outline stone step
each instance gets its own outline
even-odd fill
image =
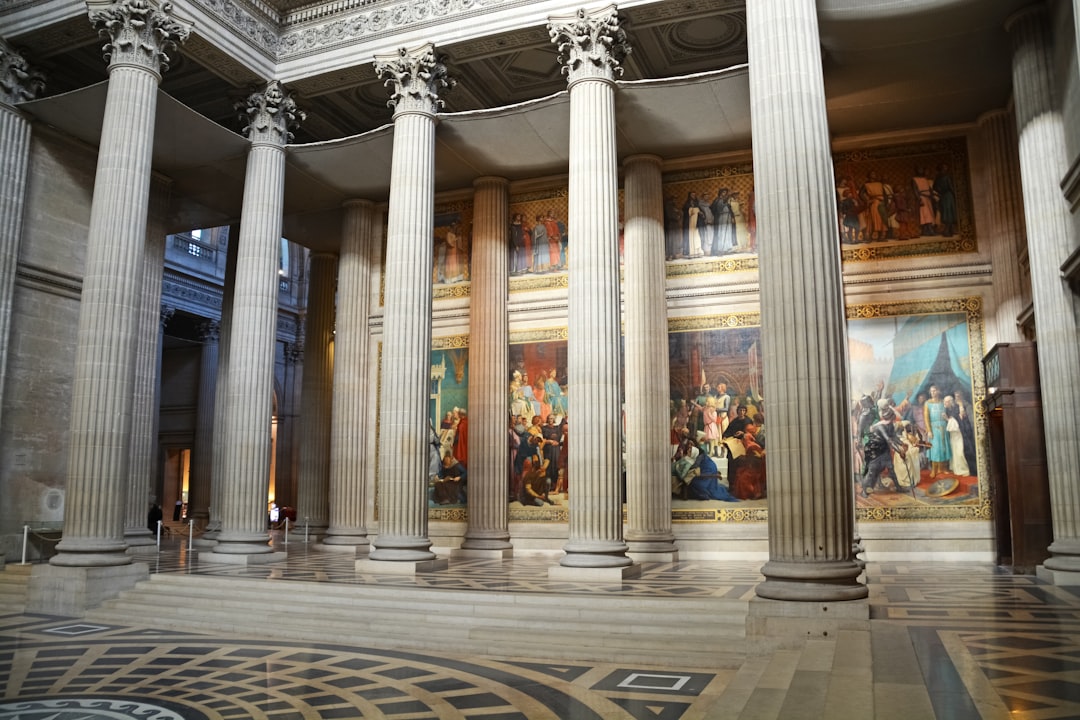
[[[32,565],[7,564],[0,573],[0,613],[21,613],[25,611],[28,584]]]
[[[220,633],[314,642],[329,642],[416,650],[461,652],[503,657],[729,667],[737,667],[746,656],[746,602],[720,598],[622,597],[564,593],[558,594],[462,591],[413,587],[270,581],[244,578],[158,574],[86,614],[88,621],[202,633]]]

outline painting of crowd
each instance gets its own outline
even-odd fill
[[[564,193],[549,197],[511,203],[509,239],[510,250],[509,267],[511,276],[541,275],[565,272],[568,268],[568,230],[565,220],[567,213],[567,199]]]
[[[509,501],[511,508],[542,508],[554,506],[567,507],[570,491],[567,462],[569,432],[568,417],[568,396],[566,382],[566,341],[553,341],[511,345],[511,373],[508,386],[508,444],[510,456]]]
[[[976,414],[972,402],[972,384],[968,354],[967,326],[962,315],[854,320],[848,328],[852,346],[852,378],[862,390],[854,394],[851,406],[851,428],[857,502],[862,506],[916,504],[973,503],[979,500]],[[878,379],[870,383],[875,372]]]
[[[950,240],[970,228],[967,192],[966,157],[962,144],[953,142],[930,146],[914,145],[838,154],[835,165],[837,216],[841,243],[848,246],[923,240]]]
[[[666,256],[668,262],[705,259],[737,254],[757,254],[757,224],[752,173],[747,172],[716,177],[716,173],[708,173],[699,178],[664,183],[664,213]]]
[[[707,501],[729,502],[763,500],[767,497],[765,404],[762,396],[758,355],[760,332],[758,328],[733,329],[670,333],[669,338],[671,377],[670,432],[671,480],[674,507],[680,507]]]

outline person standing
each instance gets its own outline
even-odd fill
[[[946,415],[941,390],[935,385],[930,385],[930,397],[924,405],[924,422],[930,434],[930,440],[931,446],[928,452],[928,457],[931,464],[930,477],[934,478],[938,475],[946,472],[952,455],[947,428],[948,417]]]

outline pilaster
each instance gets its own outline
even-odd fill
[[[624,164],[624,248],[626,466],[627,541],[631,557],[637,560],[670,561],[678,557],[671,522],[669,395],[666,383],[657,380],[669,377],[665,288],[665,250],[661,158],[649,155],[628,157]]]
[[[482,554],[506,557],[513,555],[508,526],[507,481],[509,474],[509,454],[507,450],[507,418],[506,379],[509,375],[508,324],[509,184],[505,178],[485,177],[475,180],[470,309],[469,360],[471,367],[469,384],[468,485],[468,524],[462,547],[453,554],[466,556]]]
[[[629,574],[632,563],[622,536],[621,469],[621,431],[620,294],[619,290],[617,165],[614,108],[615,78],[621,74],[621,61],[630,50],[613,5],[594,11],[579,10],[575,15],[549,18],[549,35],[558,48],[570,95],[570,159],[568,223],[574,239],[569,251],[568,328],[568,381],[573,390],[572,408],[573,428],[567,464],[573,499],[570,509],[569,536],[559,565],[569,568],[609,571],[608,575]],[[562,578],[566,573],[561,569],[551,568]]]
[[[1055,94],[1054,62],[1045,5],[1037,4],[1012,17],[1006,26],[1013,41],[1013,80],[1024,210],[1027,224],[1028,250],[1036,328],[1044,426],[1043,443],[1046,448],[1054,539],[1049,549],[1053,555],[1043,563],[1048,576],[1057,579],[1080,578],[1080,486],[1076,479],[1076,469],[1080,464],[1080,420],[1071,401],[1076,392],[1080,353],[1074,297],[1060,269],[1076,246],[1068,204],[1059,184],[1067,172],[1067,152],[1061,108]]]
[[[209,524],[213,482],[213,462],[215,401],[221,330],[220,321],[207,320],[199,325],[199,337],[201,345],[196,415],[195,440],[192,455],[188,516],[194,519],[200,527],[206,528]]]
[[[778,0],[767,3],[747,3],[747,22],[754,171],[759,235],[768,239],[759,245],[760,298],[765,396],[775,399],[769,403],[769,559],[762,571],[766,580],[755,589],[759,597],[810,602],[867,598],[867,588],[858,581],[862,566],[853,559],[853,473],[849,448],[847,343],[833,176],[815,1],[811,0]],[[790,192],[796,178],[801,190]]]
[[[3,398],[17,264],[22,231],[22,222],[26,188],[31,130],[29,120],[14,107],[20,102],[34,99],[44,87],[44,76],[32,68],[23,54],[0,39],[0,421],[2,421]]]

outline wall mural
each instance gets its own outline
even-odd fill
[[[442,204],[435,207],[435,213],[433,233],[433,298],[467,297],[470,291],[472,234],[473,224],[473,202],[469,201]]]
[[[847,310],[851,379],[851,423],[856,503],[860,518],[876,520],[950,518],[986,519],[990,517],[986,465],[987,452],[984,410],[980,399],[985,395],[981,361],[984,350],[981,300],[977,297],[850,306]]]
[[[511,370],[508,387],[510,474],[508,488],[510,520],[566,522],[572,479],[568,476],[567,455],[569,444],[568,416],[570,404],[567,382],[567,345],[565,328],[511,333],[509,354]]]
[[[569,233],[567,225],[568,207],[568,191],[565,186],[511,197],[509,212],[511,220],[509,237],[510,249],[509,265],[510,279],[509,288],[511,292],[567,288]]]
[[[716,168],[665,174],[663,180],[666,269],[667,277],[757,269],[757,226],[753,175],[750,163],[720,166]]]
[[[760,359],[760,317],[755,313],[672,320],[669,324],[669,337],[672,520],[698,522],[764,520],[767,494],[765,410]]]
[[[466,520],[468,453],[468,396],[469,366],[468,335],[433,338],[430,371],[429,413],[430,443],[428,470],[428,520],[443,520],[462,521]]]
[[[852,151],[834,154],[837,210],[844,261],[864,261],[891,258],[977,251],[970,190],[966,142],[962,137],[943,140]]]

